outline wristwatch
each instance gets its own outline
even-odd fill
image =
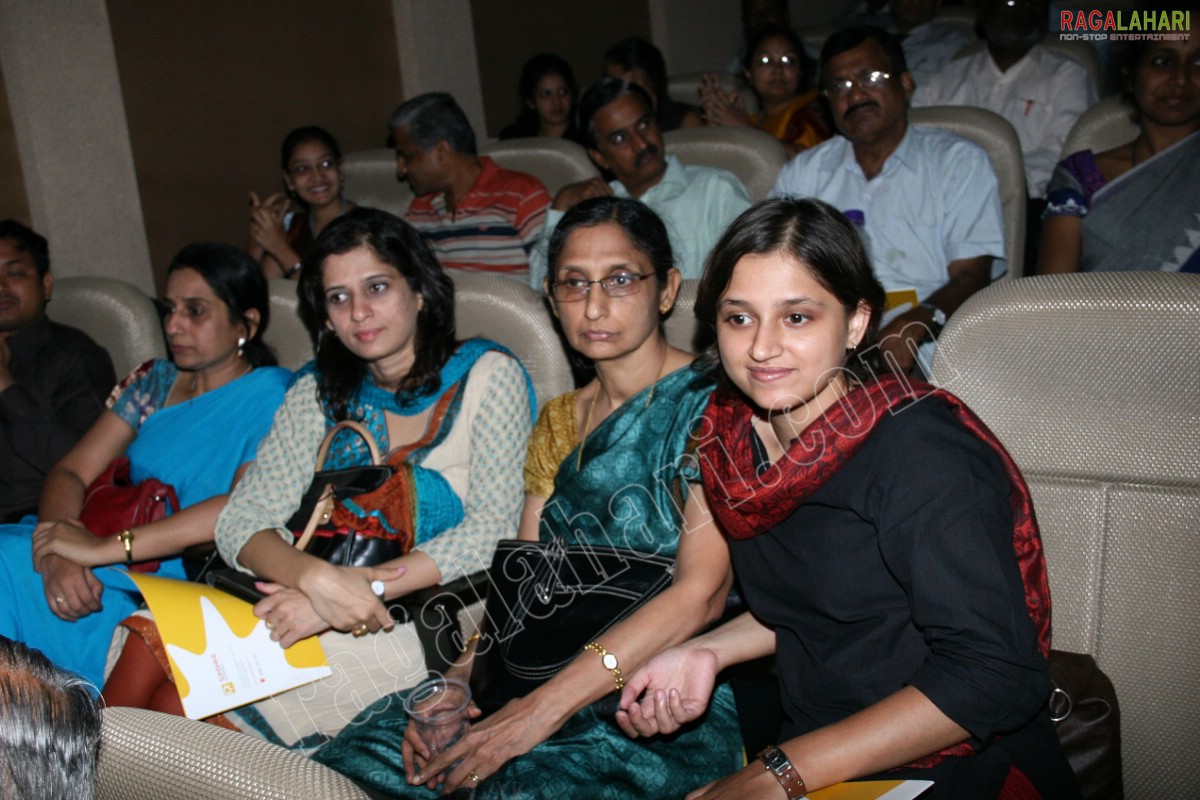
[[[615,685],[617,690],[623,689],[625,682],[616,655],[608,651],[598,641],[594,641],[584,646],[583,650],[591,650],[597,653],[600,657],[603,666],[613,674]]]
[[[767,770],[773,774],[783,787],[789,800],[806,797],[806,790],[804,782],[800,775],[786,754],[780,749],[773,745],[769,745],[757,754],[757,758],[762,761]]]
[[[931,332],[935,338],[939,336],[947,321],[947,316],[944,311],[932,304],[927,302],[919,302],[918,307],[926,309],[931,312],[932,318]]]

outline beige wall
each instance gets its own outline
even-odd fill
[[[159,282],[172,255],[189,241],[211,239],[242,245],[247,241],[247,192],[269,193],[282,190],[278,149],[285,134],[295,126],[314,124],[327,128],[346,151],[383,146],[388,114],[401,99],[399,64],[390,0],[359,0],[337,4],[316,0],[290,0],[287,4],[218,0],[198,4],[181,0],[107,0],[154,270]]]

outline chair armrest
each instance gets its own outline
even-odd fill
[[[254,737],[193,720],[141,709],[117,707],[103,710],[97,793],[98,800],[199,800],[217,797],[237,800],[368,800],[368,795],[347,778],[310,759]]]

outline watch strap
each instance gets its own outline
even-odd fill
[[[786,754],[780,749],[773,745],[769,745],[757,754],[757,758],[763,763],[767,770],[773,774],[784,789],[789,800],[806,797],[806,788],[804,782],[799,773]]]

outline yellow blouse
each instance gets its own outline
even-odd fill
[[[567,456],[579,443],[577,413],[577,391],[572,391],[550,400],[542,410],[534,427],[528,443],[524,470],[525,492],[530,495],[547,498],[553,493],[555,480],[559,467]]]

